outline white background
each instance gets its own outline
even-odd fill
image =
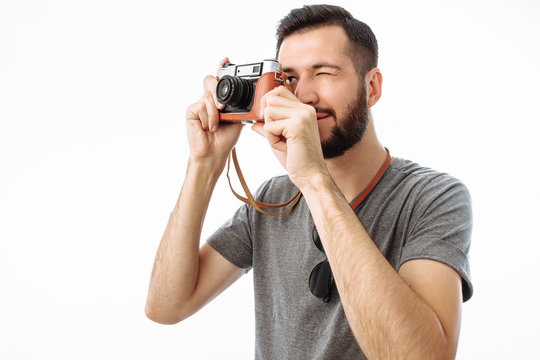
[[[225,293],[187,321],[173,326],[153,324],[143,313],[149,277],[158,243],[182,184],[188,153],[184,125],[185,108],[202,94],[202,76],[215,73],[219,60],[226,55],[239,64],[273,57],[275,24],[291,9],[304,4],[298,1],[251,2],[109,1],[0,1],[0,359],[248,359],[253,357],[254,323],[251,275],[244,276]],[[379,136],[392,153],[450,173],[467,183],[473,198],[475,226],[470,256],[475,294],[464,306],[458,359],[539,359],[540,299],[538,281],[539,230],[538,107],[540,76],[540,5],[534,1],[437,1],[346,1],[339,3],[373,28],[380,44],[380,67],[384,76],[383,97],[373,110]],[[262,138],[245,128],[238,148],[241,164],[252,189],[267,177],[283,172]],[[205,238],[239,206],[222,178],[215,191],[203,233]]]

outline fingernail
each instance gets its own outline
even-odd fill
[[[216,125],[212,125],[210,131],[212,132],[216,132],[218,128],[218,126]]]

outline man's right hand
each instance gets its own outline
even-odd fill
[[[208,76],[204,78],[204,95],[195,103],[189,106],[186,112],[187,129],[188,139],[190,147],[190,159],[198,163],[204,163],[216,167],[220,167],[219,172],[223,169],[227,157],[238,140],[242,127],[242,123],[228,124],[220,124],[218,109],[222,109],[224,106],[218,103],[216,96],[216,87],[218,82],[215,76]],[[221,69],[222,65],[229,62],[229,58],[224,58],[220,63],[219,69]]]
[[[187,109],[187,131],[190,148],[190,164],[176,206],[172,212],[160,244],[153,268],[145,311],[148,317],[156,322],[171,324],[182,320],[194,313],[224,290],[245,272],[228,261],[207,243],[200,247],[201,230],[215,184],[225,165],[227,157],[238,139],[242,127],[241,123],[235,124],[219,124],[218,104],[215,93],[217,82],[215,77],[209,76],[204,79],[205,93],[201,99]],[[220,64],[229,61],[226,57]]]

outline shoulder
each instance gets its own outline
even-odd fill
[[[458,179],[447,173],[443,172],[427,167],[406,159],[400,158],[395,158],[389,169],[393,175],[401,180],[405,180],[417,183],[424,183],[433,181],[456,182],[460,182]]]
[[[472,287],[468,257],[471,242],[472,230],[472,207],[470,194],[464,183],[452,175],[429,168],[404,159],[396,159],[388,180],[394,187],[396,200],[401,201],[398,212],[405,217],[404,232],[406,236],[406,240],[400,260],[400,264],[416,259],[428,259],[437,261],[445,264],[457,271],[463,279],[462,288],[464,302],[472,296]]]
[[[366,206],[368,211],[379,213],[384,210],[404,219],[411,231],[422,224],[444,223],[442,222],[467,224],[469,228],[472,224],[472,203],[470,194],[464,183],[450,174],[438,171],[401,158],[396,158],[387,171],[375,189],[374,194],[369,196]]]
[[[396,188],[415,194],[418,198],[419,196],[438,197],[450,193],[455,194],[459,193],[464,198],[469,199],[470,195],[466,185],[460,180],[450,174],[420,165],[412,161],[400,158],[396,158],[391,165],[388,172],[385,180],[390,188],[396,189]]]

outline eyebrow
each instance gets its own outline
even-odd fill
[[[341,70],[341,67],[337,65],[325,62],[321,62],[313,65],[311,67],[312,70],[316,70],[322,68],[331,68],[337,70]],[[288,73],[295,72],[295,69],[291,67],[286,67],[282,69],[283,72]]]

